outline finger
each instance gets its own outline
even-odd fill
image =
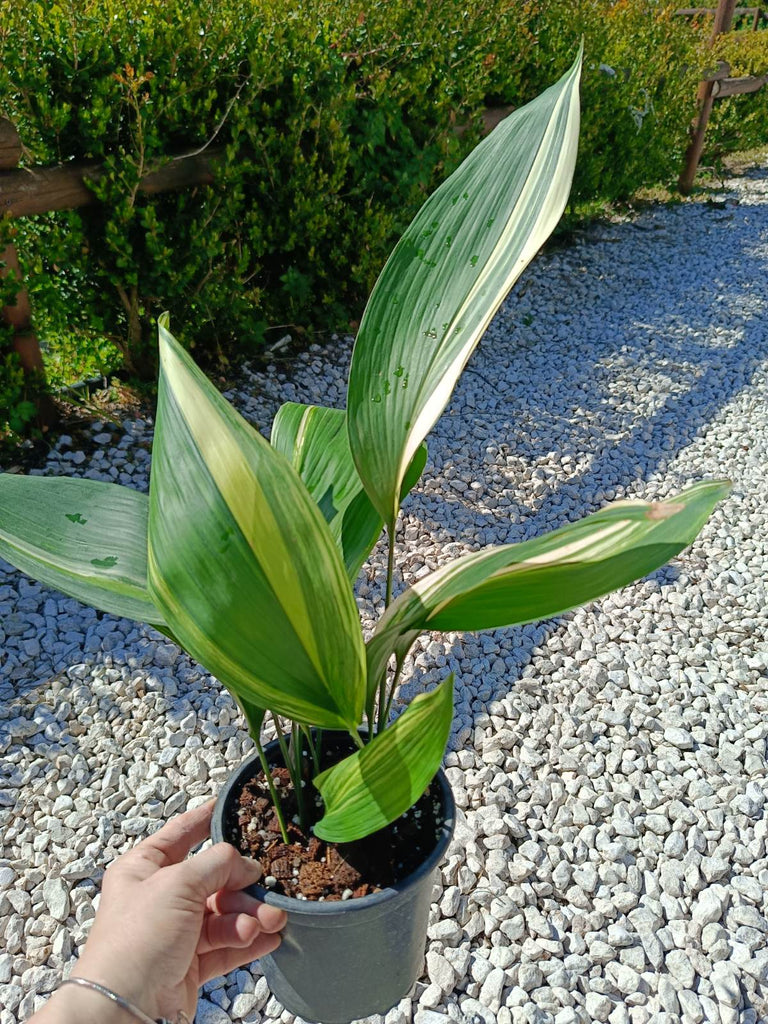
[[[210,823],[215,803],[215,799],[172,819],[156,832],[139,843],[127,856],[131,858],[131,866],[138,866],[144,875],[154,873],[146,870],[148,865],[154,870],[182,862],[192,848],[207,838],[210,832]]]
[[[261,928],[257,919],[241,912],[223,915],[208,915],[205,919],[196,951],[201,955],[222,948],[242,948],[250,946],[261,932]]]
[[[218,949],[207,953],[199,957],[199,981],[201,985],[212,978],[224,975],[273,951],[279,946],[281,940],[279,934],[260,934],[249,947],[243,948]]]
[[[175,880],[183,889],[194,894],[201,904],[205,904],[208,898],[221,889],[232,890],[243,889],[259,880],[263,871],[259,862],[244,857],[230,844],[222,842],[201,852],[170,869],[174,874]]]
[[[255,913],[261,902],[244,891],[231,891],[221,890],[207,898],[206,906],[208,910],[215,914],[242,913]]]
[[[222,915],[242,913],[251,916],[258,921],[262,931],[271,932],[279,931],[286,924],[287,916],[283,910],[265,904],[243,892],[235,892],[219,891],[207,900],[207,908],[213,915]]]

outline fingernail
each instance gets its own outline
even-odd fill
[[[249,858],[245,858],[248,860],[249,866],[253,872],[254,876],[254,881],[258,880],[262,877],[263,871],[262,865],[259,861]]]

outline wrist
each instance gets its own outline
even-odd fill
[[[71,970],[71,978],[81,978],[104,987],[135,1006],[148,1017],[153,1020],[162,1016],[158,1008],[156,999],[148,989],[146,977],[140,977],[138,972],[129,964],[124,962],[118,967],[110,956],[104,962],[97,956],[89,956],[87,949]],[[108,997],[89,990],[103,1002],[116,1006]],[[67,985],[65,989],[85,990],[84,986]],[[121,1009],[122,1016],[118,1019],[121,1023],[126,1018],[126,1011]],[[127,1018],[136,1024],[136,1018],[128,1013]]]
[[[53,993],[44,1007],[35,1015],[30,1024],[136,1024],[136,1017],[97,991],[74,985],[65,985]]]

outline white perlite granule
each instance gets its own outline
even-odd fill
[[[431,437],[425,477],[404,509],[398,556],[408,583],[469,549],[525,539],[589,513],[615,497],[663,499],[697,478],[729,476],[735,486],[691,548],[654,576],[556,621],[480,635],[424,635],[408,661],[404,699],[456,671],[456,717],[446,766],[459,808],[456,837],[434,893],[424,978],[385,1018],[386,1024],[468,1022],[496,1024],[694,1024],[768,1021],[767,855],[768,619],[768,172],[729,182],[721,203],[652,208],[634,221],[594,226],[535,261],[493,323]],[[0,829],[0,1024],[17,1024],[39,1007],[88,934],[103,868],[168,817],[209,797],[252,745],[232,701],[202,669],[152,629],[102,615],[24,578],[0,562]],[[230,399],[265,432],[282,400],[342,406],[350,342],[299,356],[287,377],[275,368],[245,374]],[[88,459],[62,437],[43,472],[79,474],[147,489],[152,423],[126,420],[117,443],[96,423],[97,452]],[[257,966],[207,984],[199,1021],[294,1020],[270,994]],[[383,592],[365,569],[357,593],[367,630],[383,606]],[[386,549],[381,544],[370,559],[382,580]]]

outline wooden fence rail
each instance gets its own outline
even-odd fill
[[[734,18],[748,17],[752,17],[752,29],[757,30],[761,14],[759,7],[734,7]],[[689,17],[694,17],[712,15],[716,15],[718,8],[696,7],[694,8],[682,8],[675,11],[679,15]]]
[[[697,116],[691,128],[691,139],[685,155],[684,164],[678,183],[679,191],[686,196],[691,191],[703,149],[706,130],[715,99],[720,99],[755,92],[768,82],[768,75],[731,78],[729,67],[726,75],[705,76],[700,83],[697,95]],[[757,30],[760,14],[760,8],[736,8],[736,0],[719,0],[718,8],[685,8],[677,11],[678,15],[693,16],[701,14],[714,14],[714,20],[709,46],[713,46],[718,36],[730,31],[735,15],[753,14],[753,29]]]
[[[15,218],[96,204],[98,200],[91,186],[103,173],[102,165],[94,162],[69,164],[52,167],[18,167],[22,152],[22,145],[16,128],[10,121],[0,118],[0,217]],[[163,165],[145,174],[140,181],[139,190],[147,195],[213,183],[215,165],[221,159],[222,150],[207,147],[204,152],[199,150],[169,158]],[[30,303],[27,292],[22,288],[16,295],[15,305],[2,308],[2,320],[13,329],[13,344],[25,373],[43,373],[43,362],[39,342],[32,328]],[[0,268],[0,278],[12,273],[21,282],[21,272],[15,246],[11,245],[0,253],[0,261],[6,265]],[[514,107],[509,106],[486,108],[482,114],[482,134],[487,135]],[[41,423],[53,424],[55,415],[53,404],[43,398],[38,403]],[[459,135],[468,127],[463,125],[455,128]]]
[[[99,202],[89,184],[98,180],[104,171],[98,163],[69,164],[55,167],[18,167],[22,152],[22,145],[16,128],[10,121],[0,118],[0,217],[13,218],[80,207]],[[155,194],[214,182],[214,163],[220,158],[220,150],[208,149],[173,157],[164,165],[143,175],[138,188],[146,194]],[[14,304],[2,308],[2,319],[13,331],[12,343],[25,374],[43,374],[44,368],[39,341],[33,330],[30,303],[27,291],[22,286],[16,295]],[[16,247],[11,244],[0,252],[0,277],[12,276],[21,283],[22,277]],[[45,395],[37,397],[38,421],[42,426],[51,426],[56,420],[56,408]]]

